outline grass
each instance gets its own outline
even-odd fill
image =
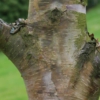
[[[28,100],[28,98],[25,87],[23,80],[20,74],[16,68],[10,61],[3,53],[0,53],[0,100]],[[91,33],[95,33],[95,37],[99,39],[100,41],[100,7],[99,7],[100,5],[90,10],[87,14],[87,19],[88,31]]]
[[[88,11],[87,16],[87,22],[88,30],[90,33],[94,33],[96,38],[98,38],[100,42],[100,5],[99,5],[94,8]]]
[[[28,99],[24,83],[22,78],[19,72],[16,68],[6,56],[2,53],[0,53],[0,100],[28,100]]]

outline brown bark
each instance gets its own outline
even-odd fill
[[[77,0],[30,0],[29,5],[29,12],[27,26],[21,29],[21,31],[14,35],[10,35],[9,32],[11,27],[5,24],[0,24],[1,25],[3,26],[0,32],[0,46],[2,50],[16,66],[20,72],[25,82],[29,98],[29,100],[98,100],[99,94],[99,80],[96,76],[98,73],[94,76],[93,77],[93,73],[95,69],[94,64],[98,69],[98,65],[94,59],[95,53],[95,43],[91,40],[86,32],[86,16],[85,12],[86,8],[85,6],[86,4],[86,0],[81,1]]]

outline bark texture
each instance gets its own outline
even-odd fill
[[[0,23],[0,46],[2,50],[16,66],[20,72],[25,82],[29,98],[29,100],[98,100],[100,91],[99,88],[99,72],[96,70],[99,69],[99,54],[95,55],[96,47],[96,42],[91,40],[86,32],[86,0],[30,0],[29,3],[29,12],[28,17],[27,26],[21,29],[17,34],[13,35],[9,34],[11,27],[4,23]]]

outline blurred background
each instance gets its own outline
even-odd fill
[[[0,53],[0,99],[3,100],[28,100],[28,98],[25,87],[23,80],[20,74],[16,68],[6,56],[1,52]],[[25,19],[27,18],[28,10],[28,2],[30,1],[26,0],[8,0],[10,1],[4,0],[0,0],[0,18],[1,18],[5,21],[9,23],[13,22],[19,18],[25,18]],[[100,42],[100,0],[88,0],[87,15],[87,22],[88,30],[90,33],[94,33],[96,38],[98,38]]]
[[[4,0],[0,0],[0,19],[1,17],[4,21],[9,22],[13,22],[20,17],[21,18],[27,18],[28,10],[28,6],[29,0],[8,0],[10,1]]]

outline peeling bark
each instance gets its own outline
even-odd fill
[[[27,23],[28,24],[17,33],[18,34],[12,35],[9,34],[11,27],[2,23],[0,23],[0,47],[2,50],[16,66],[20,72],[25,82],[29,98],[29,100],[98,100],[99,96],[99,80],[96,76],[100,73],[96,71],[99,65],[96,62],[98,57],[95,55],[96,47],[96,42],[91,40],[86,31],[86,0],[30,0],[29,3],[29,11]],[[95,70],[96,72],[94,75]]]

